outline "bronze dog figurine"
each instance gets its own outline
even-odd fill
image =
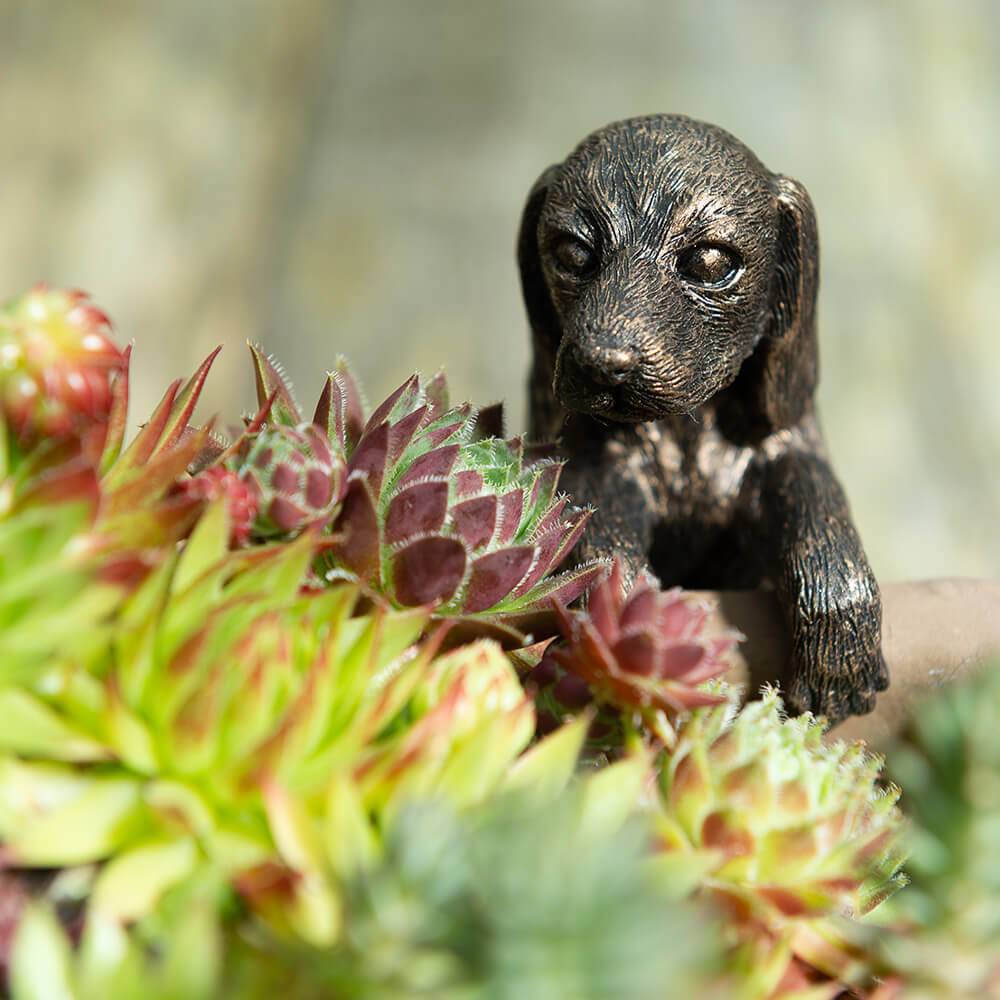
[[[529,428],[535,439],[559,438],[567,465],[561,484],[578,500],[598,507],[577,555],[582,558],[619,554],[632,574],[648,565],[665,585],[705,588],[773,587],[791,631],[793,659],[784,694],[791,708],[825,714],[831,721],[870,711],[889,679],[881,651],[881,599],[841,489],[827,459],[814,407],[817,366],[815,309],[818,281],[818,247],[814,211],[808,194],[796,180],[768,171],[748,148],[717,126],[665,114],[617,122],[587,137],[564,162],[545,171],[529,195],[517,244],[523,292],[534,335]]]

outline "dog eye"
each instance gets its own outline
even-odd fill
[[[594,250],[588,245],[573,237],[566,237],[557,242],[552,251],[552,256],[558,268],[567,274],[576,277],[582,276],[594,268],[596,257]]]
[[[736,252],[722,245],[706,243],[686,248],[679,253],[676,260],[676,268],[681,277],[688,281],[707,286],[721,286],[732,280],[743,267],[742,259]]]

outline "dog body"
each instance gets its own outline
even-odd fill
[[[813,402],[818,366],[814,315],[818,276],[818,249],[813,208],[805,190],[795,180],[769,172],[748,148],[717,127],[679,116],[654,116],[615,123],[585,139],[564,163],[546,170],[527,199],[518,246],[524,296],[533,330],[534,361],[531,379],[531,433],[537,438],[559,438],[567,464],[562,482],[577,500],[597,506],[578,557],[620,555],[631,574],[649,566],[664,584],[700,588],[774,587],[789,625],[794,658],[785,696],[794,708],[821,712],[833,720],[872,709],[875,693],[889,684],[880,648],[881,608],[878,589],[824,450]]]

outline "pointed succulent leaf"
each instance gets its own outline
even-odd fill
[[[447,411],[437,418],[430,421],[424,429],[423,436],[426,440],[429,447],[438,448],[448,444],[467,444],[471,438],[475,420],[475,414],[470,403],[465,403],[460,406]]]
[[[447,537],[429,536],[410,543],[395,555],[392,566],[392,580],[394,593],[403,607],[432,604],[441,601],[447,601],[457,590],[465,573],[466,557],[465,549],[459,541]]]
[[[589,775],[584,783],[581,826],[589,835],[611,838],[635,811],[646,789],[655,779],[652,756],[644,748]]]
[[[100,486],[93,463],[75,441],[66,449],[55,449],[45,453],[44,460],[36,464],[30,457],[19,469],[17,475],[8,477],[0,488],[0,517],[15,512],[27,512],[28,508],[70,503],[74,501],[86,502],[92,509],[92,514],[96,515],[100,499]]]
[[[29,905],[19,920],[13,944],[10,974],[11,995],[18,1000],[47,1000],[51,998],[74,998],[70,941],[66,936],[53,909],[48,903],[39,901]]]
[[[52,760],[71,761],[95,761],[108,759],[111,755],[106,747],[89,737],[85,731],[73,725],[39,698],[20,688],[10,687],[0,689],[0,718],[4,719],[0,731],[0,750],[31,757],[44,757]]]
[[[226,539],[228,535],[228,512],[225,504],[217,501],[209,506],[198,522],[187,542],[176,567],[171,585],[174,592],[179,594],[221,561],[226,553]]]
[[[112,388],[112,398],[108,421],[107,432],[101,456],[99,473],[102,477],[106,475],[121,453],[124,443],[127,421],[130,392],[130,379],[131,357],[134,344],[130,342],[124,349],[122,357],[122,369]]]
[[[348,482],[335,530],[339,538],[334,566],[342,565],[361,579],[373,584],[381,582],[382,560],[379,533],[379,515],[367,480],[361,477],[352,477]]]
[[[148,457],[172,448],[178,444],[189,430],[190,422],[212,365],[221,350],[220,345],[212,351],[183,386],[175,398],[152,451]]]
[[[413,410],[405,413],[395,422],[389,424],[389,433],[387,462],[391,466],[396,464],[424,422],[427,414],[427,408],[425,404]]]
[[[216,819],[207,796],[188,783],[170,778],[158,778],[145,784],[142,789],[143,800],[149,811],[167,831],[175,835],[193,835],[204,843],[210,841],[216,829]]]
[[[270,829],[282,860],[294,870],[301,872],[322,872],[325,867],[325,854],[318,827],[313,822],[300,803],[280,783],[266,776],[262,782],[262,791]]]
[[[510,544],[518,534],[524,509],[524,493],[520,488],[504,492],[498,499],[500,507],[500,532],[497,540],[499,544]]]
[[[275,423],[293,427],[303,422],[303,418],[294,399],[291,387],[281,368],[273,358],[264,354],[258,344],[249,344],[254,369],[255,385],[259,409],[268,407],[270,416]]]
[[[141,473],[152,459],[176,447],[182,440],[213,362],[221,349],[216,347],[186,383],[178,380],[171,384],[148,422],[111,468],[107,476],[107,486],[116,489],[127,480]]]
[[[454,532],[465,544],[469,551],[473,552],[490,542],[497,528],[498,518],[498,503],[496,495],[488,494],[456,504],[452,509],[452,523]]]
[[[426,383],[424,387],[425,398],[429,408],[428,417],[428,422],[432,422],[449,409],[449,392],[445,372],[443,368],[437,371]]]
[[[606,565],[602,563],[588,563],[548,578],[516,602],[512,602],[512,611],[529,613],[544,609],[549,612],[553,602],[565,607],[571,604],[588,591],[606,571]]]
[[[101,734],[105,740],[109,751],[114,747],[114,755],[127,767],[136,773],[150,775],[157,773],[161,763],[149,723],[139,717],[124,703],[115,678],[108,683],[104,723]]]
[[[389,425],[387,421],[366,429],[352,455],[348,467],[349,476],[364,478],[367,482],[372,493],[377,495],[381,492],[383,480],[386,470],[389,442]]]
[[[318,826],[297,799],[275,782],[267,780],[264,784],[264,796],[271,831],[282,859],[299,877],[291,882],[292,898],[285,907],[285,914],[302,938],[318,947],[329,947],[338,936],[342,919],[337,899],[323,874],[325,869],[323,848]]]
[[[504,439],[504,417],[503,404],[499,402],[479,409],[477,413],[474,435],[475,439],[486,438]]]
[[[182,881],[194,872],[198,862],[198,852],[193,840],[186,838],[178,840],[153,841],[134,847],[120,854],[101,870],[92,893],[92,906],[124,922],[135,920],[150,912],[165,892]]]
[[[346,774],[336,772],[331,778],[328,786],[322,830],[327,862],[337,877],[345,880],[370,867],[377,857],[378,845],[375,831],[364,805],[358,785]]]
[[[69,800],[52,808],[21,816],[15,828],[9,828],[5,834],[5,853],[10,860],[27,867],[40,867],[91,863],[106,858],[131,839],[144,822],[139,782],[123,777],[98,778],[93,776],[79,793]],[[65,835],[68,830],[74,831],[71,840]]]
[[[459,752],[453,752],[444,763],[437,778],[431,787],[439,794],[447,795],[452,801],[463,803],[479,802],[488,798],[509,768],[513,759],[526,747],[535,731],[536,722],[533,704],[522,696],[520,701],[511,706],[507,711],[488,718],[469,733]]]
[[[524,574],[509,590],[509,598],[514,600],[531,591],[549,574],[557,563],[555,556],[562,546],[564,530],[557,528],[537,538],[527,548],[532,552],[533,557]]]
[[[147,423],[142,426],[139,433],[111,468],[107,477],[107,485],[112,488],[121,484],[151,457],[169,421],[171,413],[175,407],[175,402],[183,380],[177,379],[169,385]]]
[[[414,374],[388,396],[374,411],[367,422],[366,431],[385,423],[397,423],[422,403],[424,396],[418,375]]]
[[[433,479],[447,479],[451,473],[459,454],[460,446],[456,444],[451,444],[433,448],[416,457],[399,479],[397,486],[401,489],[414,483],[418,483]]]
[[[239,554],[233,554],[216,564],[215,571],[225,573],[229,570],[239,569],[226,580],[225,592],[228,598],[254,597],[269,605],[289,602],[296,596],[305,582],[314,543],[307,533],[292,540],[274,545],[258,547]]]
[[[363,406],[360,391],[344,359],[339,358],[334,372],[329,374],[314,415],[314,423],[326,429],[330,442],[345,462],[351,455],[364,430]]]
[[[586,737],[589,719],[580,717],[558,728],[528,750],[511,767],[503,782],[503,790],[522,791],[541,802],[550,800],[564,790],[575,772]]]
[[[106,641],[108,615],[122,600],[120,587],[99,582],[100,552],[81,544],[82,536],[93,522],[93,505],[86,499],[67,498],[66,502],[29,506],[0,519],[0,683],[28,682],[70,657],[81,664]]]
[[[517,586],[531,567],[535,558],[534,549],[530,546],[521,546],[492,552],[482,556],[472,563],[469,581],[463,599],[463,610],[468,613],[474,613],[490,609],[502,601],[504,597],[516,591]]]
[[[107,512],[106,517],[125,515],[130,511],[142,506],[144,502],[165,495],[171,487],[181,479],[207,439],[210,430],[203,427],[172,448],[157,452],[126,480],[119,480],[118,484],[107,483],[105,490]]]
[[[387,544],[394,545],[442,529],[447,512],[448,496],[448,482],[432,481],[417,484],[396,494],[389,503],[385,519],[385,540]]]

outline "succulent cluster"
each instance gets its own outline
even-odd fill
[[[282,538],[314,526],[327,534],[319,567],[326,580],[359,580],[398,607],[432,606],[436,617],[476,621],[526,631],[551,615],[551,600],[573,601],[600,570],[586,565],[556,578],[551,575],[582,533],[588,512],[567,510],[567,498],[556,495],[560,464],[527,460],[522,441],[482,437],[476,411],[468,404],[450,408],[444,376],[425,381],[414,374],[364,420],[358,387],[343,361],[328,377],[311,422],[304,421],[280,368],[253,348],[260,411],[221,459],[253,492],[259,507],[250,534],[261,539]]]
[[[784,718],[774,692],[740,709],[737,694],[718,681],[737,636],[709,634],[707,606],[644,577],[626,591],[619,567],[584,566],[553,576],[583,530],[587,515],[557,493],[559,465],[492,433],[491,416],[449,404],[444,377],[409,379],[367,417],[345,364],[330,374],[311,419],[304,418],[279,367],[253,349],[258,408],[229,443],[190,421],[214,354],[186,381],[175,382],[132,440],[126,440],[130,353],[113,347],[106,319],[79,294],[38,289],[0,310],[0,845],[0,970],[13,997],[401,997],[742,997],[886,996],[901,983],[934,984],[930,969],[892,946],[896,927],[932,948],[972,948],[981,985],[996,981],[995,922],[990,916],[990,827],[992,743],[956,749],[967,726],[991,736],[983,696],[928,724],[899,755],[901,780],[929,804],[915,852],[924,886],[880,928],[862,917],[900,885],[901,825],[895,790],[878,785],[881,762],[860,748],[824,742],[819,721]],[[967,914],[940,904],[976,881],[981,903]],[[588,754],[598,723],[610,753]],[[586,610],[570,603],[590,587]]]
[[[221,885],[205,875],[179,885],[150,918],[127,927],[103,910],[92,908],[75,949],[47,903],[28,906],[18,927],[10,978],[14,1000],[45,995],[71,997],[75,1000],[176,1000],[211,1000],[215,998],[317,1000],[338,997],[378,1000],[388,997],[457,1000],[481,996],[498,998],[627,997],[631,1000],[677,1000],[704,993],[721,959],[705,912],[668,904],[650,871],[642,827],[617,815],[609,827],[580,824],[594,778],[539,801],[535,796],[508,792],[462,812],[429,800],[407,805],[387,827],[376,858],[342,879],[342,932],[335,947],[319,946],[252,926],[240,934],[218,918]],[[277,896],[288,883],[275,876],[267,888]],[[43,969],[48,993],[38,990]]]
[[[414,794],[473,802],[492,788],[534,733],[534,713],[504,655],[492,643],[469,644],[435,660],[432,644],[414,645],[428,619],[423,610],[355,612],[359,590],[351,584],[300,594],[310,555],[309,540],[249,553],[228,553],[225,505],[218,501],[201,517],[183,549],[170,554],[118,608],[116,630],[87,672],[56,666],[6,700],[6,727],[0,738],[0,832],[7,864],[28,867],[105,863],[92,888],[94,902],[123,920],[140,918],[169,889],[205,865],[225,875],[248,902],[268,913],[269,894],[258,886],[260,872],[300,871],[308,857],[293,833],[301,816],[322,813],[334,793],[361,817],[377,817]],[[318,943],[335,932],[335,900],[318,901],[314,881],[295,882],[312,893],[301,913],[288,903],[297,932]],[[344,830],[336,831],[337,851],[345,851]]]

